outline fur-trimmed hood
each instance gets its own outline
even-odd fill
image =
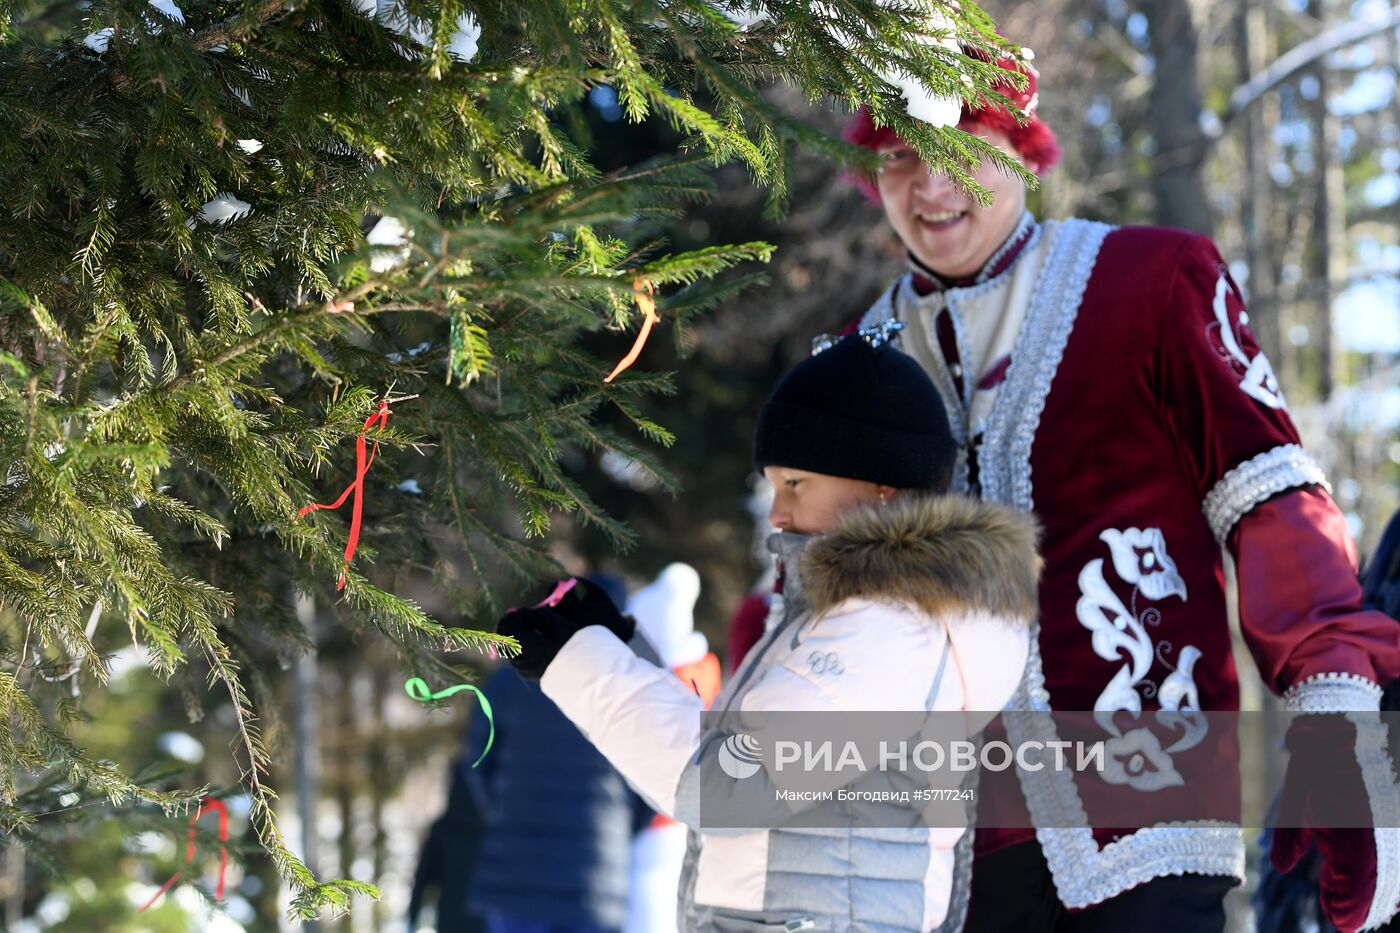
[[[1037,551],[1039,528],[1031,515],[954,494],[895,500],[887,506],[861,508],[844,517],[832,532],[813,539],[802,554],[801,573],[810,605],[816,613],[854,597],[906,601],[933,615],[961,609],[979,611],[1027,623],[1036,615],[1038,581],[1042,563]]]

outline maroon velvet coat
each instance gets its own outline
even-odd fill
[[[1269,687],[1279,693],[1360,683],[1367,691],[1400,675],[1400,626],[1385,616],[1362,611],[1353,546],[1319,469],[1303,450],[1272,372],[1249,329],[1244,304],[1215,246],[1204,237],[1162,228],[1112,228],[1082,221],[1036,224],[1028,218],[978,279],[949,285],[906,275],[863,317],[862,325],[926,314],[937,345],[931,371],[966,446],[960,477],[967,492],[1034,511],[1044,528],[1039,635],[1021,692],[1008,709],[1098,711],[1111,747],[1138,748],[1151,711],[1238,710],[1240,681],[1231,656],[1230,615],[1237,612],[1244,637]],[[1092,827],[1075,784],[1019,780],[1007,772],[984,776],[980,797],[986,821],[1004,825],[1028,807],[1064,904],[1085,907],[1155,877],[1188,872],[1244,876],[1243,840],[1238,827],[1154,827],[1136,832]],[[964,338],[969,313],[1024,313],[1009,358],[969,359]],[[1037,836],[1036,831],[986,827],[977,833],[978,853]],[[1143,793],[1173,792],[1151,772],[1118,774],[1113,781]],[[1023,720],[1004,716],[1011,739],[1042,738],[1044,717]],[[1010,286],[1019,264],[1039,263],[1033,292]],[[969,424],[978,392],[993,393],[989,416]]]

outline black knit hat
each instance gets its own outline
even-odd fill
[[[862,336],[849,335],[796,366],[786,375],[760,411],[753,449],[757,470],[772,465],[867,481],[900,489],[945,491],[950,483],[956,450],[941,395],[917,362],[891,345],[871,346]]]

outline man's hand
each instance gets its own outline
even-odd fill
[[[1329,921],[1342,933],[1353,933],[1375,923],[1394,911],[1394,904],[1373,908],[1378,888],[1378,860],[1377,833],[1397,834],[1400,830],[1378,821],[1358,756],[1358,726],[1344,714],[1300,715],[1290,727],[1285,742],[1290,754],[1270,856],[1275,867],[1282,872],[1291,871],[1315,844],[1320,857],[1320,903]],[[1359,725],[1367,731],[1377,724]]]

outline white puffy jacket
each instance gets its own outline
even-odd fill
[[[711,730],[702,726],[702,702],[669,672],[641,658],[603,626],[586,627],[567,642],[542,677],[543,690],[654,807],[692,826],[681,894],[681,929],[709,933],[773,930],[928,931],[938,926],[947,911],[952,884],[953,848],[962,830],[853,828],[698,831],[698,762],[709,748],[741,728],[743,714],[765,711],[999,711],[1013,695],[1028,654],[1028,623],[1034,614],[1039,566],[1034,519],[1007,508],[954,496],[907,500],[850,514],[830,533],[803,543],[791,535],[775,535],[777,551],[785,550],[784,609],[770,617],[768,629],[713,706],[737,722]]]

